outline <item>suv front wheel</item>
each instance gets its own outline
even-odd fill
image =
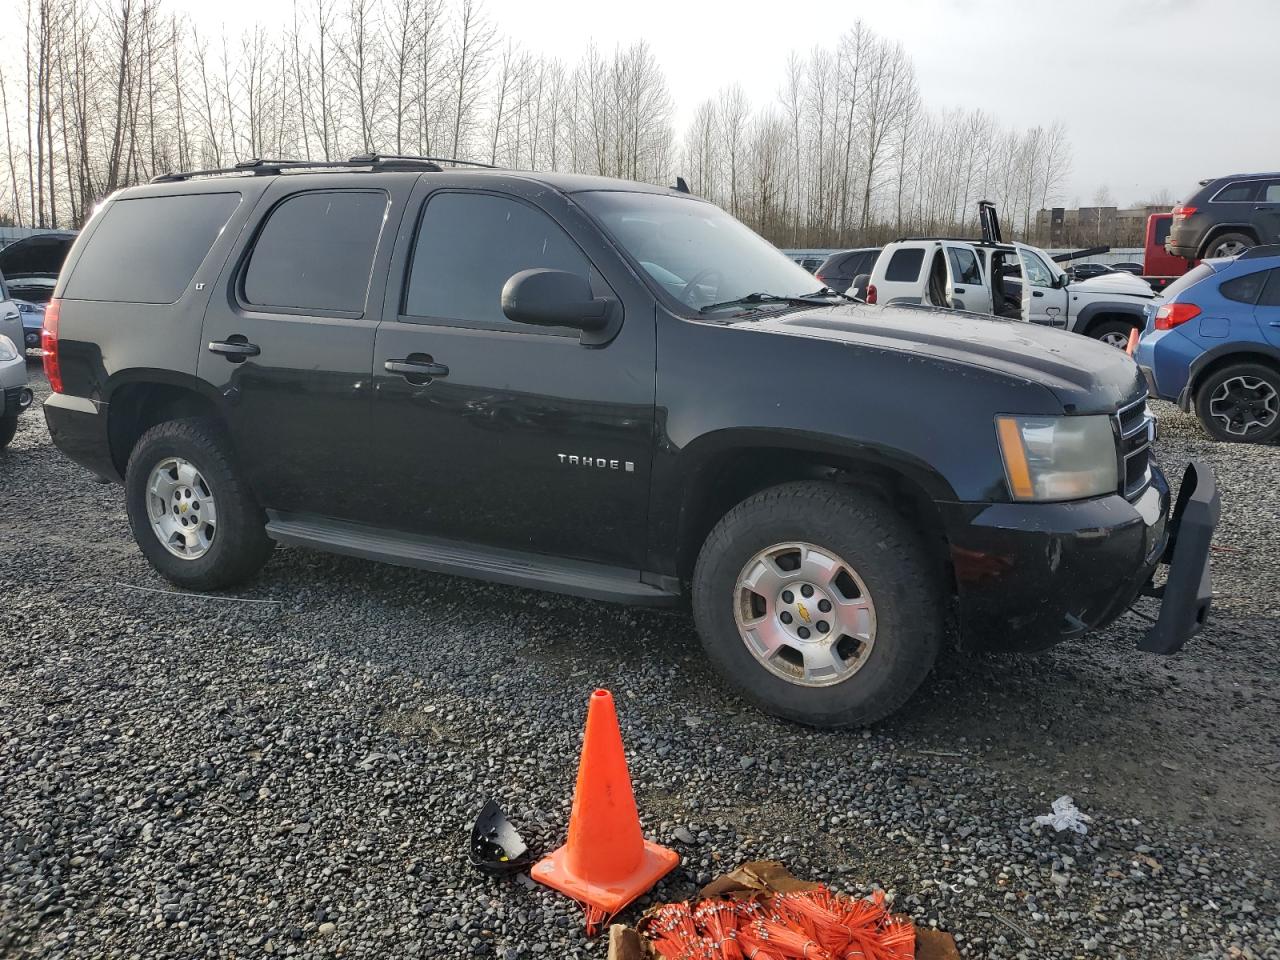
[[[146,431],[134,447],[126,472],[126,503],[132,533],[142,552],[161,575],[180,587],[197,590],[219,590],[243,581],[258,571],[269,557],[275,543],[265,534],[265,515],[233,468],[230,444],[220,425],[212,419],[192,418],[164,422]]]
[[[874,723],[902,706],[930,672],[942,639],[942,609],[938,587],[914,531],[879,499],[832,483],[799,481],[768,489],[744,501],[722,518],[701,549],[693,581],[694,613],[705,650],[720,672],[767,712],[813,726],[834,727]]]

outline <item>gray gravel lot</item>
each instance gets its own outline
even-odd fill
[[[639,612],[284,548],[238,596],[271,603],[239,603],[142,592],[167,589],[131,543],[119,488],[99,485],[52,448],[41,415],[28,416],[0,465],[0,956],[27,957],[604,957],[604,943],[583,938],[581,913],[570,901],[523,881],[486,879],[466,865],[466,830],[485,798],[496,795],[538,849],[563,840],[588,692],[600,685],[615,691],[646,831],[685,857],[653,899],[679,898],[744,858],[773,858],[846,891],[890,890],[897,908],[954,932],[967,957],[1280,958],[1280,692],[1280,449],[1211,445],[1192,419],[1162,404],[1162,457],[1170,468],[1195,455],[1211,463],[1223,487],[1224,513],[1215,551],[1217,606],[1212,627],[1179,657],[1163,660],[1134,651],[1139,617],[1036,658],[950,656],[900,716],[866,733],[820,733],[765,718],[727,692],[704,665],[688,616]],[[1095,820],[1086,838],[1036,827],[1032,820],[1066,792]]]

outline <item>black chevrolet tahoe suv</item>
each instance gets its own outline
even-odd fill
[[[1137,367],[1122,351],[1059,331],[948,311],[847,302],[721,209],[680,190],[587,176],[462,168],[406,158],[362,157],[343,164],[250,163],[234,170],[171,175],[111,195],[81,232],[61,274],[42,337],[52,395],[43,406],[55,444],[98,476],[123,482],[133,536],[156,570],[183,589],[219,590],[256,574],[279,542],[601,600],[690,607],[707,653],[722,673],[768,711],[817,726],[869,723],[901,707],[929,672],[945,637],[964,647],[1033,651],[1110,623],[1143,591],[1163,595],[1158,620],[1139,646],[1172,653],[1202,625],[1209,608],[1208,550],[1219,504],[1213,476],[1196,463],[1188,467],[1176,508],[1152,450],[1154,427]]]

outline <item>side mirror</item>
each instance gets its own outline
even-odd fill
[[[596,336],[589,338],[600,343],[601,336],[611,324],[617,303],[613,298],[594,298],[586,277],[564,271],[548,269],[531,269],[516,273],[505,283],[501,296],[503,314],[514,322],[551,327],[571,327]]]
[[[861,300],[866,300],[868,287],[871,279],[869,274],[858,274],[853,280],[849,291],[849,294]]]

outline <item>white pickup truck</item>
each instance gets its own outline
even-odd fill
[[[1020,243],[927,238],[898,240],[887,244],[879,255],[866,286],[866,300],[871,303],[915,303],[998,316],[1067,329],[1125,348],[1131,331],[1144,325],[1143,307],[1156,295],[1143,279],[1127,273],[1108,274],[1083,281],[1071,281],[1049,254],[1041,249]]]

